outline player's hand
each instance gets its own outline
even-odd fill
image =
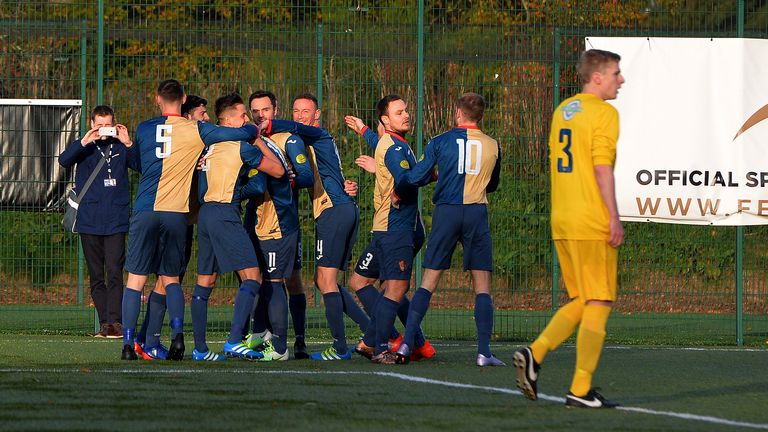
[[[351,180],[345,180],[344,185],[344,190],[347,195],[351,197],[356,197],[359,187],[357,183]]]
[[[612,217],[609,224],[609,235],[608,244],[612,247],[617,248],[623,244],[624,240],[624,231],[621,222],[618,217]]]
[[[356,165],[368,172],[375,174],[376,172],[376,163],[374,158],[366,155],[360,155],[355,161]]]
[[[207,157],[203,156],[199,158],[196,168],[198,171],[202,171],[204,169],[206,162],[206,158]]]
[[[400,199],[397,195],[393,193],[391,196],[391,206],[394,208],[399,209],[401,200]]]
[[[362,129],[366,126],[364,122],[359,118],[351,115],[348,115],[344,117],[345,122],[349,128],[360,134],[362,133]]]
[[[121,124],[116,124],[117,135],[117,139],[127,147],[131,147],[133,143],[130,138],[127,127]]]
[[[81,145],[84,147],[96,141],[94,140],[100,139],[100,137],[98,133],[99,127],[95,127],[88,131],[85,136],[81,139]]]

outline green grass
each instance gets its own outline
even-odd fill
[[[121,342],[74,336],[36,335],[0,335],[0,430],[122,430],[140,428],[232,430],[233,424],[290,430],[379,430],[396,428],[402,430],[666,430],[738,430],[725,425],[622,410],[590,411],[565,409],[560,402],[544,400],[529,402],[515,392],[513,368],[477,368],[474,364],[475,347],[470,342],[436,341],[437,358],[405,366],[378,366],[358,356],[347,362],[292,361],[269,364],[231,360],[218,364],[200,364],[187,360],[180,362],[124,362],[119,359]],[[768,376],[764,372],[768,351],[725,349],[688,350],[675,348],[607,346],[594,381],[605,395],[633,408],[707,416],[768,426]],[[568,389],[575,356],[573,346],[565,346],[548,356],[539,381],[539,394],[562,397]],[[516,344],[493,344],[496,355],[508,362]],[[223,337],[212,334],[212,349],[220,349]],[[482,386],[487,388],[461,388],[449,383]],[[323,346],[318,340],[312,340],[311,349]],[[415,382],[417,378],[433,379],[437,382]]]

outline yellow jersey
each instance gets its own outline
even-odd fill
[[[598,186],[594,172],[595,165],[614,165],[616,157],[616,145],[619,134],[619,123],[618,112],[614,107],[595,95],[580,93],[560,103],[553,115],[549,143],[551,178],[551,222],[553,239],[588,240],[607,240],[609,236],[609,215]]]

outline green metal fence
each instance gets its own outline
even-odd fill
[[[85,113],[102,102],[115,108],[117,120],[132,128],[157,113],[151,95],[161,79],[172,77],[184,82],[187,92],[213,99],[234,90],[246,96],[256,89],[272,89],[278,96],[282,118],[291,118],[291,97],[305,90],[316,94],[321,102],[322,124],[336,136],[347,176],[360,182],[361,228],[355,258],[367,242],[372,216],[371,177],[359,172],[352,160],[367,148],[359,137],[344,128],[343,115],[355,114],[371,125],[375,102],[386,93],[401,93],[416,121],[411,141],[418,154],[428,138],[452,126],[453,103],[463,91],[477,91],[491,103],[481,127],[500,141],[504,159],[501,190],[490,197],[496,271],[493,280],[497,338],[529,341],[566,296],[558,276],[549,232],[546,140],[551,112],[560,100],[578,91],[573,67],[587,35],[768,38],[768,7],[759,1],[606,0],[562,1],[286,0],[76,1],[0,2],[0,98],[82,99]],[[627,343],[762,344],[768,337],[768,306],[766,229],[638,224],[626,224],[627,242],[620,254],[619,297],[608,340]],[[0,207],[0,331],[91,331],[93,318],[77,237],[60,232],[57,213]],[[425,326],[432,337],[473,338],[472,308],[474,301],[467,275],[460,271],[460,247],[452,271],[445,275]],[[235,281],[226,276],[217,289],[212,325],[225,330]],[[303,194],[304,245],[314,244],[308,203]],[[313,272],[311,248],[305,247],[304,277],[309,287]],[[423,212],[428,228],[431,220],[430,187],[423,191]],[[318,328],[325,326],[318,309],[313,309],[310,324]],[[184,282],[188,295],[193,281]],[[52,158],[56,155],[19,155]]]

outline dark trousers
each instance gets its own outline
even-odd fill
[[[81,242],[90,278],[91,295],[98,314],[100,323],[121,323],[121,307],[123,287],[123,268],[125,261],[125,232],[111,235],[93,235],[80,233]]]

